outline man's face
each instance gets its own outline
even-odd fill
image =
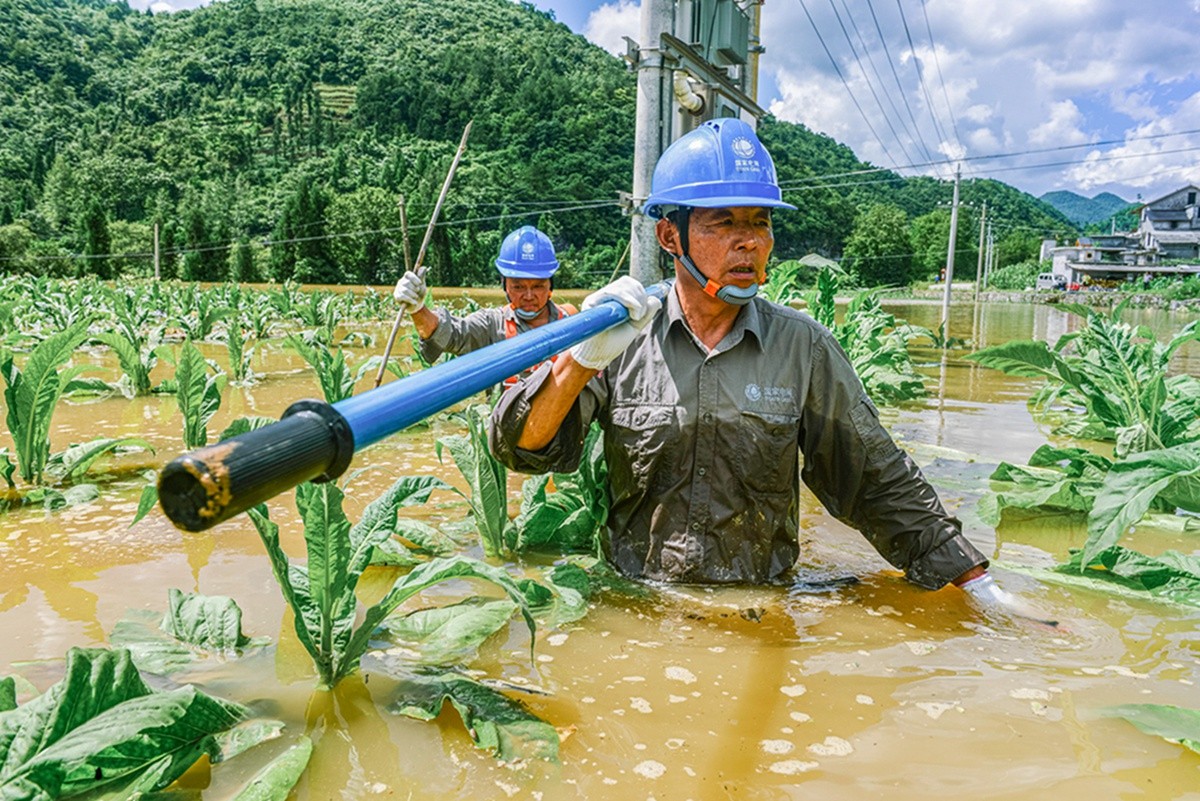
[[[545,307],[549,299],[551,291],[551,279],[535,279],[505,278],[505,285],[506,296],[513,306],[528,312],[536,312]]]
[[[710,280],[722,285],[733,284],[743,288],[765,281],[765,268],[774,244],[770,209],[758,207],[735,207],[731,208],[693,208],[690,215],[688,250],[693,262]],[[668,225],[663,243],[673,253],[680,253],[678,233],[673,225]]]

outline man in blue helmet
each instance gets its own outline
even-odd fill
[[[503,241],[495,265],[500,273],[508,304],[501,308],[482,309],[460,318],[451,314],[445,309],[431,310],[425,303],[427,288],[423,276],[408,270],[394,289],[394,298],[410,313],[420,338],[421,355],[431,363],[445,352],[461,355],[495,343],[562,318],[576,311],[571,305],[557,305],[551,300],[553,277],[559,266],[553,244],[546,235],[534,227],[526,225],[513,231]],[[516,383],[516,376],[507,379],[506,384]]]
[[[750,126],[733,118],[706,123],[668,147],[656,166],[645,214],[655,219],[658,242],[674,259],[676,279],[659,316],[659,303],[628,275],[586,298],[584,308],[615,298],[629,309],[629,321],[585,341],[506,392],[493,412],[490,440],[494,454],[512,468],[528,472],[569,471],[578,465],[584,433],[594,419],[605,429],[611,503],[606,545],[609,560],[627,576],[663,581],[709,583],[786,581],[798,555],[799,477],[834,516],[858,529],[887,560],[919,586],[934,590],[953,582],[993,607],[1016,604],[986,573],[987,559],[964,536],[911,459],[893,443],[835,337],[807,315],[755,296],[773,246],[772,210],[795,208],[782,201],[771,158]]]

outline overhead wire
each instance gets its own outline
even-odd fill
[[[948,139],[941,126],[926,83],[924,79],[923,71],[909,27],[901,0],[896,0],[897,7],[912,56],[914,70],[917,76],[918,82],[926,101],[929,112],[934,125],[934,129],[940,140],[944,142]]]
[[[896,164],[897,160],[892,156],[886,144],[872,125],[868,117],[850,87],[821,33],[804,0],[799,0],[801,6],[825,52],[851,100],[867,126],[889,160]]]
[[[867,0],[867,4],[881,44],[887,57],[887,61],[897,88],[897,92],[903,103],[913,127],[915,133],[927,160],[932,164],[935,160],[925,140],[908,99],[907,95],[901,83],[889,45],[883,31],[873,4],[873,0]]]
[[[847,4],[847,0],[840,0],[843,9],[853,28],[862,50],[866,55],[877,82],[892,112],[911,143],[916,147],[917,136],[909,129],[908,124],[893,100],[892,95],[884,86],[885,82],[877,66],[873,55]],[[902,146],[908,156],[908,143],[901,142]]]
[[[937,54],[937,48],[930,24],[925,0],[919,0],[933,56],[937,74],[946,106],[953,128],[956,142],[959,152],[963,152],[961,138],[957,126],[956,116],[949,98],[944,79],[940,66],[940,60]]]
[[[904,141],[898,134],[889,117],[864,67],[858,52],[836,7],[833,0],[828,1],[835,16],[862,76],[892,135],[903,151],[905,158],[911,161],[912,158]]]

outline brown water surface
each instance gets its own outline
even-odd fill
[[[1039,570],[1062,560],[1086,538],[1082,521],[1046,518],[985,529],[973,511],[988,473],[1000,459],[1023,461],[1049,434],[1031,420],[1025,401],[1037,383],[979,368],[955,353],[921,352],[932,395],[922,403],[883,413],[896,438],[913,453],[980,549],[993,558],[999,582],[1062,621],[1060,629],[988,620],[969,607],[956,589],[927,593],[905,582],[858,535],[830,518],[809,495],[801,512],[801,581],[795,588],[653,588],[645,599],[612,594],[597,598],[587,618],[557,630],[540,630],[533,664],[522,625],[488,645],[476,666],[488,674],[545,691],[523,699],[564,734],[560,764],[502,765],[473,746],[453,710],[426,724],[390,712],[394,684],[370,669],[331,692],[314,692],[315,681],[252,525],[243,516],[205,533],[178,532],[157,511],[130,528],[144,479],[137,473],[179,453],[182,420],[171,397],[70,401],[54,414],[54,450],[96,436],[138,435],[154,443],[158,456],[123,457],[124,478],[103,485],[100,500],[56,514],[25,509],[0,518],[0,675],[21,672],[42,690],[56,679],[68,647],[100,645],[129,610],[164,610],[168,587],[233,596],[244,609],[247,634],[270,637],[275,645],[245,659],[184,677],[287,723],[284,737],[211,770],[195,769],[184,780],[211,801],[229,798],[270,758],[306,732],[318,746],[295,798],[534,799],[932,799],[1198,798],[1200,756],[1102,714],[1111,704],[1154,703],[1199,708],[1200,652],[1196,610],[1059,584]],[[431,473],[462,487],[457,470],[435,458],[433,440],[462,428],[446,414],[360,453],[354,466],[367,468],[347,488],[350,519],[399,475]],[[291,401],[320,393],[302,361],[276,341],[260,346],[254,368],[264,379],[229,391],[210,432],[247,413],[276,417]],[[988,344],[1032,336],[1053,341],[1078,321],[1051,306],[1002,305],[954,314],[951,334]],[[461,522],[468,513],[460,497],[440,492],[416,514],[435,524]],[[303,556],[303,541],[290,495],[271,505],[289,553]],[[1195,552],[1194,536],[1138,533],[1137,548]],[[887,308],[915,323],[936,328],[939,306],[911,302]],[[1156,312],[1134,313],[1162,333],[1191,318]],[[1178,354],[1176,370],[1200,373],[1200,352],[1193,346]],[[820,580],[854,575],[859,583],[820,590]],[[383,320],[369,331],[382,343],[391,322]],[[223,362],[224,347],[210,344],[206,355]],[[380,571],[368,583],[378,589],[389,575]],[[358,348],[355,364],[376,351]],[[111,368],[110,357],[83,355]],[[464,585],[441,595],[477,591]]]

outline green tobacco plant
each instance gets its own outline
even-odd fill
[[[805,299],[807,293],[803,287],[810,275],[809,268],[797,260],[788,260],[775,265],[769,270],[766,282],[760,287],[760,295],[770,301],[786,305],[792,302]]]
[[[30,354],[23,369],[18,368],[11,353],[0,354],[0,372],[7,383],[4,395],[7,412],[6,418],[9,431],[14,441],[22,481],[32,484],[42,483],[50,449],[50,425],[54,408],[75,377],[89,368],[85,365],[67,368],[60,375],[59,368],[66,364],[87,338],[88,321],[82,318],[69,327],[38,344]]]
[[[176,321],[191,341],[203,341],[211,335],[217,323],[231,314],[233,310],[221,304],[217,291],[212,290],[195,292],[193,296],[194,301],[191,307],[176,317]]]
[[[334,483],[302,484],[297,490],[297,504],[304,522],[308,562],[303,566],[290,563],[279,542],[278,526],[270,520],[264,506],[249,512],[266,549],[286,601],[293,610],[296,636],[313,659],[321,684],[330,688],[358,668],[371,637],[382,622],[410,597],[431,586],[451,579],[476,578],[495,584],[518,605],[532,634],[536,626],[519,587],[504,571],[462,556],[433,559],[398,579],[382,599],[359,616],[355,589],[377,546],[394,536],[399,507],[426,501],[433,489],[447,486],[433,477],[405,477],[396,482],[385,494],[370,503],[359,521],[351,526],[342,508],[343,493]]]
[[[129,650],[134,661],[141,670],[166,675],[190,668],[200,660],[236,658],[243,655],[244,651],[264,645],[269,641],[265,638],[250,639],[241,630],[242,612],[232,598],[188,593],[172,588],[168,596],[168,609],[165,615],[146,610],[135,610],[116,624],[109,638],[112,644]]]
[[[130,337],[124,328],[115,331],[93,334],[91,339],[108,347],[115,353],[124,374],[124,381],[117,387],[127,396],[139,396],[149,394],[152,390],[151,373],[158,361],[160,341],[158,330],[147,336],[140,336],[135,339]]]
[[[544,551],[559,553],[597,553],[599,547],[598,534],[606,524],[609,510],[607,476],[602,429],[594,423],[585,439],[579,470],[572,473],[558,473],[532,477],[523,482],[521,511],[509,533],[515,532],[515,541],[509,545],[515,552]],[[555,491],[548,491],[551,480]]]
[[[375,370],[381,357],[374,355],[352,372],[346,361],[346,355],[342,348],[333,353],[327,345],[319,341],[309,343],[297,335],[290,335],[286,340],[287,345],[295,350],[314,370],[326,401],[332,403],[348,398],[353,394],[356,384],[369,372]]]
[[[907,347],[911,341],[920,338],[933,338],[931,333],[917,326],[897,324],[895,317],[882,309],[876,296],[870,293],[859,293],[852,299],[840,324],[835,319],[838,281],[832,270],[825,268],[818,274],[816,288],[807,295],[807,310],[816,320],[831,331],[847,355],[871,399],[880,404],[897,403],[925,396],[924,382],[915,369]]]
[[[1053,348],[1041,341],[1015,341],[977,351],[966,358],[1013,375],[1044,378],[1048,384],[1034,399],[1034,412],[1043,417],[1053,406],[1084,410],[1068,424],[1057,427],[1054,432],[1114,442],[1116,458],[1143,451],[1156,450],[1200,439],[1200,380],[1190,376],[1168,376],[1169,360],[1184,343],[1200,338],[1200,321],[1192,321],[1165,343],[1160,343],[1149,328],[1121,323],[1119,317],[1126,304],[1122,303],[1106,315],[1076,304],[1062,304],[1060,308],[1085,318],[1086,324],[1082,330],[1061,336]]]
[[[1106,474],[1088,521],[1088,539],[1084,546],[1081,559],[1085,567],[1091,564],[1099,553],[1112,546],[1155,505],[1165,505],[1168,511],[1178,508],[1200,514],[1200,441],[1157,451],[1149,451],[1115,462]]]
[[[176,396],[179,407],[184,417],[184,446],[191,449],[208,444],[207,424],[219,408],[226,379],[225,375],[218,371],[213,375],[208,375],[209,365],[196,346],[189,341],[185,343],[181,351],[175,374]]]
[[[276,721],[252,721],[249,708],[209,696],[189,685],[163,691],[152,691],[140,677],[127,650],[73,649],[68,653],[65,677],[32,702],[0,712],[0,798],[13,801],[83,797],[140,798],[170,785],[204,755],[214,765],[279,734],[283,724]]]
[[[435,444],[438,459],[442,459],[443,449],[448,450],[459,470],[467,481],[469,493],[466,497],[486,556],[495,558],[505,554],[513,525],[509,518],[507,502],[507,469],[491,454],[487,440],[486,422],[489,408],[483,404],[467,407],[461,414],[467,426],[467,434],[442,437]]]
[[[245,383],[251,380],[253,374],[250,366],[254,348],[246,348],[247,339],[239,315],[235,313],[229,316],[226,324],[225,337],[229,360],[231,373],[236,382]]]

